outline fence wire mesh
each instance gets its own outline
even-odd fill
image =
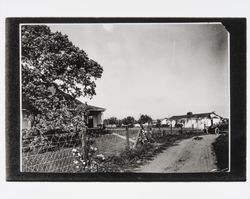
[[[74,160],[73,149],[77,149],[80,153],[84,153],[83,143],[83,139],[82,134],[76,133],[69,133],[57,131],[53,131],[44,135],[30,135],[23,131],[22,134],[22,159],[21,157],[22,172],[43,172],[64,173],[79,172],[75,167]],[[97,149],[96,154],[101,154],[105,157],[116,156],[128,149],[128,144],[126,136],[126,129],[107,129],[106,131],[102,131],[97,129],[88,129],[85,135],[87,139],[91,142],[91,145]],[[202,131],[198,129],[163,128],[161,129],[157,128],[153,128],[151,131],[153,138],[162,137],[169,135],[176,135],[182,133],[197,132]],[[139,128],[131,128],[129,131],[129,147],[132,148],[137,138]]]
[[[69,133],[64,133],[52,132],[51,134],[43,135],[26,135],[23,131],[22,142],[22,171],[25,172],[67,172],[72,170],[73,159],[72,154],[72,150],[73,148],[81,146],[81,138],[79,134]]]
[[[73,133],[55,133],[44,135],[27,135],[23,131],[22,140],[22,172],[77,172],[77,169],[75,169],[73,153],[72,150],[76,148],[79,152],[84,153],[83,144],[83,139],[81,134]],[[126,149],[126,138],[117,136],[106,132],[90,129],[85,135],[90,142],[92,147],[96,147],[97,149],[96,154],[102,154],[106,157],[114,155],[117,155]]]

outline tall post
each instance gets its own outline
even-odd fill
[[[163,136],[166,136],[166,132],[164,128],[163,130],[162,133],[163,131]]]
[[[88,158],[87,157],[87,146],[86,141],[87,135],[86,137],[87,132],[87,128],[83,128],[80,132],[81,146],[82,149],[83,147],[84,155],[84,159]]]
[[[159,134],[162,136],[164,136],[163,132],[161,130],[160,125],[158,129],[159,130]]]
[[[170,129],[171,131],[170,131],[172,135],[172,123],[171,122]]]
[[[130,147],[129,144],[130,146],[129,139],[129,129],[127,125],[126,127],[126,142],[127,144],[126,147],[128,151]]]
[[[136,148],[137,146],[140,135],[141,134],[142,128],[139,129],[136,137],[135,143],[134,143],[133,148]],[[141,126],[142,127],[142,126]]]

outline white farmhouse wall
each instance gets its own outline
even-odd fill
[[[198,117],[200,118],[195,117],[195,115],[192,117],[188,117],[182,116],[184,117],[179,117],[179,119],[171,121],[171,124],[173,127],[177,124],[182,124],[184,128],[188,128],[203,129],[212,125],[213,124],[217,124],[221,122],[221,117],[213,113],[212,113],[206,117]]]
[[[196,128],[200,129],[204,129],[206,127],[211,126],[211,119],[209,118],[203,118],[199,120],[201,122],[198,123],[198,127]]]
[[[176,121],[174,120],[171,121],[171,126],[174,127],[176,123]]]
[[[165,125],[170,124],[170,121],[168,119],[164,119],[161,121],[161,125]]]
[[[221,122],[221,119],[219,118],[213,118],[213,124],[217,124]]]
[[[178,119],[177,123],[182,123],[184,128],[188,128],[203,129],[206,127],[211,126],[211,119],[209,118],[184,118],[179,120]],[[172,120],[171,123],[173,127],[176,125],[176,120]],[[217,123],[217,120],[216,121]]]
[[[183,126],[185,128],[192,128],[193,120],[192,118],[187,118],[186,117],[185,122]]]

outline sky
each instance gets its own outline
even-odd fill
[[[158,24],[131,24],[91,24],[49,25],[53,32],[58,31],[69,36],[69,40],[86,52],[90,58],[96,61],[103,67],[104,71],[102,77],[96,81],[96,95],[91,99],[80,98],[80,100],[89,104],[106,108],[103,118],[116,117],[121,119],[127,116],[132,116],[138,119],[141,114],[148,114],[154,119],[160,119],[175,115],[182,115],[188,112],[199,113],[215,111],[218,114],[224,117],[229,117],[229,75],[228,46],[228,33],[222,24],[198,24],[172,24],[168,23]]]

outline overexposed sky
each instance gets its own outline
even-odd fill
[[[96,96],[91,100],[80,98],[83,102],[87,100],[89,104],[103,107],[107,109],[104,114],[104,118],[114,116],[121,119],[127,116],[133,116],[137,119],[142,114],[147,114],[155,119],[162,118],[174,115],[185,114],[190,111],[194,113],[208,112],[213,111],[225,117],[229,117],[229,78],[228,73],[229,69],[228,54],[228,33],[222,24],[167,24],[100,24],[50,25],[52,31],[58,31],[68,35],[70,40],[77,46],[84,50],[90,58],[96,61],[103,66],[104,71],[101,79],[97,80]]]

